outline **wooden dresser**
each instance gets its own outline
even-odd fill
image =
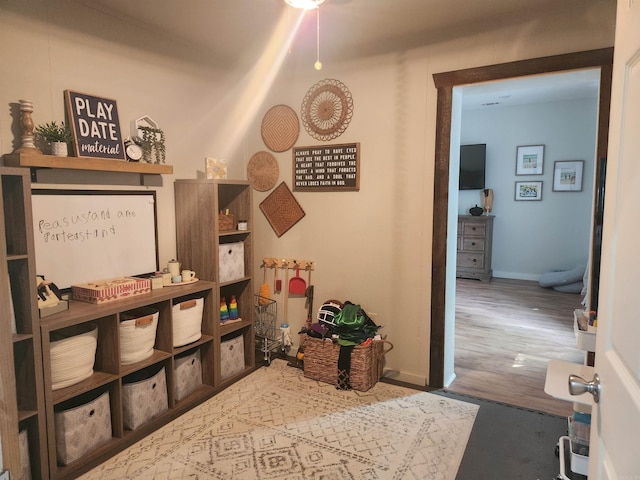
[[[459,215],[458,220],[456,277],[478,279],[482,281],[489,281],[492,275],[491,256],[492,258],[492,237],[494,216],[481,215],[483,216]]]

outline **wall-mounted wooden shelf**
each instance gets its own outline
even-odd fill
[[[84,157],[63,157],[40,154],[23,154],[8,154],[4,155],[4,164],[7,166],[37,168],[52,168],[82,170],[150,174],[173,174],[173,166],[169,165],[129,162],[104,158]]]

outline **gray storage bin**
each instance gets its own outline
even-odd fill
[[[243,372],[245,367],[244,346],[244,337],[240,335],[238,336],[221,342],[221,375],[222,379],[229,378]]]
[[[157,367],[152,369],[146,369],[131,375],[125,378],[123,384],[123,392],[122,396],[123,404],[123,423],[125,428],[133,430],[164,412],[168,409],[168,401],[165,368],[163,367],[159,369]]]
[[[55,412],[54,416],[57,459],[59,464],[66,465],[80,458],[90,451],[108,442],[112,437],[111,415],[109,393],[105,392],[96,398],[85,403]],[[82,396],[75,400],[79,402],[87,397]]]
[[[29,446],[28,429],[25,428],[19,432],[18,440],[19,440],[20,470],[18,473],[17,478],[19,480],[30,480],[32,477],[31,473],[30,460]]]
[[[199,387],[202,383],[202,370],[200,350],[196,349],[183,355],[176,357],[174,367],[174,380],[175,390],[174,388],[175,399],[178,401],[185,398]]]

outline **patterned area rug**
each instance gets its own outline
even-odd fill
[[[188,412],[81,477],[85,479],[207,479],[332,480],[427,479],[454,480],[478,410],[477,405],[379,382],[367,392],[338,391],[334,386],[304,378],[302,370],[286,366],[286,361],[277,359],[270,366],[259,369],[206,402]]]

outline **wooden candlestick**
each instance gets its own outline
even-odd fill
[[[20,121],[22,132],[21,139],[22,143],[20,148],[16,149],[14,153],[24,153],[41,154],[42,152],[34,145],[34,124],[31,115],[33,111],[33,105],[30,101],[24,100],[19,100],[20,106]]]

